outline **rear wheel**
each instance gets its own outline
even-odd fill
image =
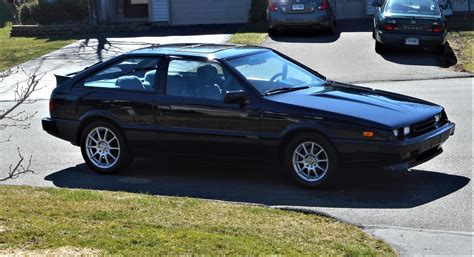
[[[127,145],[121,132],[113,125],[107,122],[99,121],[89,124],[83,132],[81,139],[81,152],[86,163],[89,167],[99,173],[106,174],[111,174],[115,173],[129,165],[131,159],[128,152]]]
[[[328,142],[325,138],[315,134],[303,134],[296,137],[289,143],[285,152],[285,165],[290,175],[300,184],[307,187],[316,188],[327,185],[334,178],[338,168],[338,158],[336,152],[331,143]]]
[[[375,51],[380,54],[381,53],[383,53],[385,49],[384,50],[384,45],[381,43],[377,41],[375,41]]]
[[[278,30],[275,28],[269,28],[268,31],[269,36],[276,36],[278,34]]]

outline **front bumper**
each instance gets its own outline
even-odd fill
[[[70,120],[62,119],[56,119],[47,117],[42,119],[42,124],[43,130],[50,134],[54,136],[70,142],[75,145],[78,145],[77,129],[78,129],[79,122]]]
[[[361,162],[375,164],[383,167],[388,170],[404,170],[416,166],[433,158],[442,153],[442,144],[447,141],[450,136],[455,134],[455,123],[449,122],[442,126],[425,134],[412,138],[399,141],[387,142],[383,141],[377,142],[354,140],[334,140],[337,149],[345,162],[352,163]]]
[[[380,30],[376,29],[375,32],[376,40],[381,43],[385,45],[392,45],[405,46],[405,40],[408,38],[419,38],[419,46],[440,46],[445,44],[447,39],[447,33],[437,34],[415,34],[405,33],[395,32],[397,33],[391,32],[384,32]]]

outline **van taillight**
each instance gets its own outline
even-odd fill
[[[321,10],[326,10],[330,7],[329,6],[328,0],[322,0],[321,4],[318,6],[318,9]]]
[[[268,6],[268,10],[271,11],[278,11],[278,5],[276,3],[272,2],[270,2]]]
[[[49,110],[51,114],[54,110],[54,101],[52,97],[51,96],[49,103]]]

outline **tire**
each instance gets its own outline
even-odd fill
[[[330,26],[326,29],[326,33],[330,35],[334,34],[335,32],[335,21],[333,20],[331,24],[331,26]]]
[[[88,167],[97,172],[103,174],[114,174],[129,166],[131,159],[127,145],[127,144],[120,130],[109,122],[101,121],[91,122],[83,131],[81,138],[81,153]]]
[[[383,44],[377,41],[375,41],[375,51],[380,54],[384,52],[385,50]]]
[[[274,28],[269,28],[268,30],[268,34],[271,38],[273,36],[277,36],[278,34],[278,30]]]
[[[336,176],[339,164],[338,156],[332,144],[326,139],[318,134],[306,133],[295,137],[290,141],[285,150],[284,158],[285,162],[285,167],[292,178],[298,183],[303,186],[311,188],[320,188],[329,185]],[[309,168],[303,168],[308,166],[309,164]]]

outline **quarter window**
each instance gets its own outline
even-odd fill
[[[86,79],[82,84],[86,87],[120,89],[142,91],[151,91],[155,88],[156,72],[159,61],[157,58],[128,58],[120,62],[112,65],[103,69]]]

